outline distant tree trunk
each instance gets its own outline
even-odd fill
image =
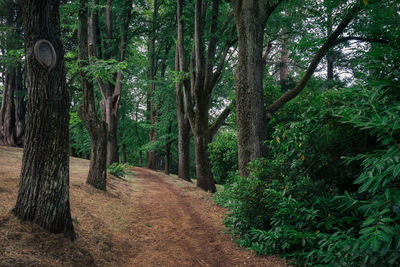
[[[126,145],[124,142],[122,145],[122,163],[125,163],[123,164],[127,163],[127,156]]]
[[[287,36],[282,39],[282,44],[280,60],[279,73],[279,81],[283,91],[289,90],[288,85],[289,63],[289,55],[288,40]]]
[[[327,66],[327,87],[328,89],[332,87],[333,83],[334,75],[334,68],[333,70],[334,58],[333,51],[329,50],[326,54]],[[333,27],[332,20],[332,8],[330,4],[328,3],[326,3],[327,11],[327,36],[329,37],[332,33],[332,25]]]
[[[82,103],[78,110],[78,114],[89,134],[91,143],[90,166],[88,176],[86,182],[96,188],[102,190],[106,190],[106,179],[107,175],[106,170],[107,144],[107,126],[105,122],[98,117],[95,102],[93,83],[88,80],[84,71],[81,69],[80,74],[82,82],[82,88],[83,94],[82,99]],[[80,0],[78,35],[78,56],[80,67],[82,68],[88,65],[88,23],[87,0]],[[94,29],[90,27],[90,35],[93,40],[90,42],[94,42]],[[90,52],[93,56],[95,51]]]
[[[149,51],[149,79],[150,83],[149,96],[149,102],[148,111],[150,115],[150,121],[151,127],[149,133],[149,142],[152,143],[157,140],[156,134],[157,113],[156,108],[154,104],[155,90],[155,85],[154,81],[156,76],[156,70],[157,72],[156,64],[157,56],[155,51],[156,35],[157,21],[159,6],[158,0],[154,0],[153,12],[152,23],[150,34]],[[155,170],[157,166],[156,159],[156,153],[153,149],[147,152],[147,168]]]
[[[168,175],[169,175],[170,171],[171,152],[171,145],[173,141],[174,140],[167,140],[165,147],[165,164],[164,173]],[[168,127],[168,134],[172,133],[171,132],[172,124],[171,121]]]
[[[5,145],[14,146],[16,145],[15,136],[15,114],[14,93],[16,85],[16,73],[15,68],[9,68],[6,72],[5,77],[5,81],[4,88],[2,105],[0,111],[0,142]]]
[[[138,165],[140,165],[141,166],[143,162],[143,152],[141,151],[139,151]]]
[[[26,104],[26,95],[27,91],[22,78],[23,74],[23,69],[22,71],[21,65],[18,65],[16,72],[16,81],[15,104],[15,130],[16,142],[18,146],[23,147],[24,141],[25,126]]]
[[[74,231],[70,212],[69,191],[69,159],[68,155],[69,143],[69,98],[65,83],[64,54],[60,36],[59,1],[45,0],[22,0],[23,18],[28,91],[27,120],[25,142],[18,196],[13,212],[19,219],[32,221],[53,233],[61,233],[74,240]],[[42,47],[48,52],[41,62],[36,59],[34,51],[35,42],[42,39],[47,40],[54,48],[55,56],[48,56],[52,54],[49,44],[44,43]],[[53,68],[50,62],[55,63]]]
[[[238,150],[239,175],[244,176],[248,176],[247,165],[251,160],[267,156],[267,150],[263,143],[266,139],[266,124],[267,120],[264,105],[263,82],[264,63],[263,65],[263,50],[264,30],[268,16],[271,12],[266,0],[259,1],[253,0],[234,0],[232,3],[238,34],[239,51],[238,52],[238,61],[235,78],[236,84],[236,102],[237,118]]]
[[[178,177],[188,181],[190,181],[190,125],[189,120],[185,117],[185,113],[183,99],[183,95],[181,87],[179,82],[176,82],[176,104],[177,110],[178,132]],[[177,73],[180,71],[179,66],[179,52],[178,47],[176,47],[175,58],[175,70]]]
[[[170,164],[171,154],[170,156],[171,152],[171,144],[169,143],[167,143],[166,146],[165,164],[164,173],[168,175],[170,174]]]

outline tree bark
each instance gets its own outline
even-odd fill
[[[174,140],[167,140],[166,144],[165,145],[165,164],[164,173],[168,175],[169,175],[170,171],[171,152],[171,145]],[[171,133],[172,123],[173,122],[170,122],[168,128],[168,134],[170,134]]]
[[[188,120],[185,116],[185,112],[184,107],[182,90],[179,82],[176,82],[176,104],[177,110],[178,132],[178,177],[185,180],[190,181],[190,124]],[[179,66],[179,51],[177,45],[175,53],[175,70],[177,73],[180,71]]]
[[[32,221],[53,233],[61,233],[74,240],[74,231],[70,213],[69,190],[69,161],[68,152],[69,146],[68,142],[69,122],[69,98],[65,83],[64,54],[60,36],[59,1],[49,0],[22,0],[23,18],[28,91],[27,122],[25,142],[17,201],[13,212],[19,219]],[[56,58],[55,66],[50,69],[47,64],[42,64],[36,59],[33,51],[35,43],[41,39],[48,40],[54,47]]]
[[[16,73],[15,68],[10,68],[6,71],[5,78],[5,83],[3,95],[3,100],[2,105],[0,111],[0,142],[5,145],[14,146],[16,145],[15,130],[15,114],[14,93],[16,85]]]
[[[185,74],[182,78],[184,93],[185,117],[188,118],[195,140],[196,170],[197,182],[197,186],[206,191],[215,192],[216,190],[209,160],[209,156],[207,151],[209,142],[211,142],[215,128],[211,131],[209,127],[209,111],[212,91],[220,77],[226,58],[228,51],[232,44],[232,40],[228,40],[223,47],[220,61],[217,66],[214,65],[215,61],[216,48],[219,40],[217,36],[219,6],[220,0],[212,0],[212,6],[210,28],[208,33],[210,37],[208,41],[207,52],[205,50],[205,19],[207,11],[207,4],[201,0],[196,0],[195,5],[195,20],[194,47],[191,60],[190,80],[188,76],[189,72],[188,65],[185,59],[184,38],[184,27],[182,18],[183,4],[183,0],[177,0],[178,41],[179,61],[179,69]],[[226,116],[224,112],[221,116]]]
[[[82,102],[78,110],[78,114],[89,134],[91,143],[90,166],[88,176],[86,182],[99,190],[106,190],[106,179],[107,175],[106,170],[107,144],[107,126],[105,122],[98,117],[95,102],[93,83],[88,80],[84,71],[85,70],[80,70],[80,74],[82,82],[82,89],[83,93]],[[88,65],[88,13],[87,0],[80,0],[78,33],[78,56],[80,67],[81,69]],[[92,31],[95,29],[91,28],[89,29]],[[92,32],[90,36],[94,36]]]
[[[16,144],[21,147],[23,147],[24,141],[25,126],[26,104],[27,102],[25,98],[26,96],[27,91],[23,81],[23,71],[21,66],[20,63],[17,67],[16,72],[16,93],[14,98],[15,100],[15,130]]]
[[[267,153],[267,148],[263,143],[266,139],[266,115],[264,105],[263,76],[264,69],[263,56],[263,43],[264,31],[267,19],[273,10],[268,4],[266,0],[259,1],[253,0],[237,0],[232,2],[237,29],[239,49],[238,54],[238,62],[235,76],[236,86],[236,99],[238,146],[238,157],[239,175],[244,176],[248,175],[247,165],[251,161],[258,158],[265,157]]]
[[[117,132],[118,118],[118,114],[123,78],[123,74],[121,70],[114,74],[114,83],[104,81],[98,78],[97,79],[102,95],[101,107],[103,120],[105,120],[107,124],[107,164],[111,164],[119,161]],[[125,60],[126,46],[128,34],[128,30],[131,17],[132,0],[126,0],[124,8],[125,13],[122,19],[122,31],[120,40],[119,61],[122,62]],[[106,17],[106,33],[107,41],[105,45],[108,49],[109,48],[113,38],[112,4],[112,0],[107,0]],[[98,16],[96,13],[91,21],[92,27],[97,28],[98,26]],[[111,48],[105,51],[105,59],[110,59],[112,54]],[[96,46],[96,42],[89,45],[95,48]]]

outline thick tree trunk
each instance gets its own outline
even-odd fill
[[[107,139],[106,123],[98,117],[95,102],[93,83],[88,80],[83,70],[81,70],[80,74],[82,82],[82,90],[83,92],[82,103],[78,110],[78,114],[90,136],[91,143],[90,166],[88,176],[86,182],[96,188],[102,190],[106,190],[106,175]],[[78,58],[80,61],[80,67],[84,67],[88,65],[88,23],[87,0],[80,0],[79,18],[78,33],[79,37],[78,42]],[[90,36],[94,36],[92,32]]]
[[[14,146],[16,145],[15,130],[15,114],[14,93],[16,85],[16,73],[15,68],[10,68],[6,73],[5,78],[5,82],[2,105],[0,111],[0,142],[5,145]]]
[[[244,176],[248,175],[247,165],[252,160],[266,156],[267,150],[263,143],[266,139],[266,115],[264,106],[263,85],[263,39],[264,31],[267,15],[266,5],[262,3],[267,1],[243,0],[241,1],[234,1],[233,7],[238,34],[238,42],[239,46],[238,57],[238,61],[235,78],[236,84],[236,106],[237,116],[238,150],[239,175]]]
[[[213,193],[216,192],[216,188],[211,170],[211,165],[209,160],[208,145],[210,142],[210,138],[207,130],[203,132],[199,132],[195,137],[195,150],[196,166],[196,170],[197,186],[205,190],[205,191],[209,191]]]
[[[176,82],[176,104],[177,110],[178,132],[178,177],[185,180],[190,181],[190,173],[189,175],[190,169],[190,124],[188,120],[185,116],[185,112],[184,107],[182,90],[179,82]],[[179,73],[179,51],[177,46],[175,54],[175,71]]]
[[[185,116],[189,121],[195,140],[197,186],[207,191],[215,192],[216,190],[207,151],[209,142],[211,142],[212,136],[222,124],[223,120],[217,119],[216,127],[209,128],[209,111],[212,91],[220,77],[226,58],[229,49],[231,45],[231,41],[227,41],[223,47],[222,52],[222,56],[217,66],[215,66],[215,59],[216,49],[218,42],[217,30],[218,28],[219,0],[213,0],[210,27],[208,32],[209,36],[207,52],[205,50],[205,21],[207,10],[207,1],[196,0],[195,5],[195,18],[194,47],[191,62],[191,81],[187,76],[182,79],[184,91]],[[179,69],[185,73],[189,72],[185,58],[184,39],[184,26],[182,18],[183,10],[183,0],[177,0],[178,39],[179,63]],[[225,112],[218,117],[226,119],[228,113]]]
[[[59,1],[45,0],[24,0],[22,3],[26,62],[27,66],[28,102],[27,125],[18,197],[13,213],[20,219],[34,222],[53,233],[62,233],[72,239],[74,238],[74,231],[70,212],[69,191],[69,159],[68,155],[69,109],[69,98],[65,83],[64,54],[60,36]],[[40,63],[35,57],[34,48],[36,41],[44,39],[54,46],[55,57],[51,55],[50,45],[46,44],[42,45],[47,54],[37,53],[43,59]],[[53,68],[50,63],[56,62]]]

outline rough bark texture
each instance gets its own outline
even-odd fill
[[[239,49],[238,54],[238,61],[235,78],[236,84],[236,100],[237,122],[238,146],[238,157],[239,175],[244,176],[248,176],[247,165],[251,160],[266,156],[267,150],[263,143],[266,139],[266,115],[264,107],[263,84],[262,82],[264,69],[263,56],[263,40],[264,30],[267,18],[272,11],[268,5],[266,0],[237,0],[232,2],[237,29]]]
[[[14,146],[16,145],[15,126],[15,112],[14,95],[16,80],[16,75],[15,68],[10,68],[5,75],[5,81],[4,88],[2,105],[0,111],[0,143],[7,145]]]
[[[115,78],[114,83],[104,81],[98,78],[97,79],[102,95],[101,107],[103,120],[105,120],[107,124],[107,164],[111,164],[119,161],[117,136],[118,114],[123,78],[123,73],[119,70],[114,76]],[[125,56],[128,31],[131,16],[132,0],[125,0],[123,9],[125,13],[122,19],[122,32],[119,45],[119,61],[122,62],[125,60]],[[112,55],[112,49],[109,49],[113,39],[112,3],[112,0],[107,0],[106,15],[105,13],[106,21],[106,37],[104,57],[106,59],[110,59]],[[98,15],[96,11],[94,15],[91,19],[91,24],[94,29],[98,29]],[[97,41],[93,42],[90,42],[90,47],[93,47],[93,51],[95,51]],[[95,0],[95,5],[99,1]]]
[[[102,190],[106,190],[106,177],[107,137],[107,127],[105,122],[98,117],[95,102],[93,83],[88,80],[83,69],[80,73],[82,85],[83,96],[82,103],[78,110],[78,114],[89,134],[91,143],[90,166],[88,176],[86,182],[96,188]],[[78,58],[80,62],[80,67],[84,67],[88,65],[88,23],[87,0],[80,0],[78,35]],[[93,31],[92,27],[90,30]]]
[[[190,81],[188,75],[189,71],[187,63],[185,59],[184,38],[184,27],[182,18],[183,4],[183,0],[177,0],[178,41],[179,61],[179,67],[180,71],[186,73],[182,79],[184,94],[185,115],[188,119],[195,139],[196,170],[197,186],[207,191],[215,192],[216,189],[211,170],[211,165],[209,161],[208,146],[212,139],[214,133],[216,133],[217,127],[209,129],[209,110],[212,91],[219,79],[230,47],[232,46],[232,40],[228,40],[223,46],[221,57],[219,63],[215,64],[216,47],[219,39],[217,35],[218,26],[219,0],[212,0],[212,6],[210,28],[208,32],[209,36],[207,51],[205,51],[205,21],[207,10],[207,2],[200,0],[195,1],[195,20],[194,47],[191,58]],[[217,123],[218,129],[223,123]],[[226,113],[219,115],[226,118]],[[222,33],[227,29],[221,29]],[[217,121],[221,121],[218,117]]]
[[[248,176],[247,164],[252,160],[263,156],[267,153],[263,143],[266,137],[266,124],[276,111],[289,101],[298,95],[304,88],[321,60],[332,47],[341,42],[346,40],[346,38],[338,39],[338,37],[344,30],[361,8],[360,3],[356,3],[344,16],[342,20],[315,55],[303,77],[295,87],[285,93],[272,104],[266,108],[266,116],[264,111],[262,79],[262,53],[262,46],[263,34],[266,22],[269,16],[280,3],[280,0],[270,6],[267,0],[262,1],[250,0],[232,0],[231,2],[234,10],[239,40],[239,59],[236,74],[236,87],[237,113],[239,172],[241,176]]]
[[[177,110],[178,132],[178,177],[188,181],[190,181],[190,175],[189,177],[190,167],[190,124],[188,120],[185,116],[185,113],[183,99],[183,93],[179,82],[176,82],[176,104]],[[175,71],[178,72],[180,71],[179,66],[179,52],[177,46],[175,54]]]
[[[32,221],[53,233],[62,233],[72,239],[75,237],[70,213],[69,192],[69,165],[68,140],[69,108],[68,93],[65,86],[64,54],[60,36],[59,1],[51,0],[22,0],[25,50],[27,70],[26,74],[28,87],[28,108],[26,134],[19,189],[16,205],[12,212],[20,219]],[[56,55],[56,63],[53,69],[49,69],[38,62],[34,55],[33,50],[35,43],[41,39],[48,40],[54,47]]]

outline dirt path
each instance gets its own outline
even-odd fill
[[[108,177],[106,193],[95,189],[85,183],[90,161],[74,158],[70,159],[70,191],[71,211],[77,238],[74,243],[59,235],[50,234],[32,223],[18,221],[10,212],[16,202],[22,153],[21,149],[0,146],[0,266],[163,266],[183,267],[188,266],[285,266],[285,261],[276,257],[259,257],[252,252],[238,247],[225,232],[222,221],[225,210],[215,205],[211,199],[211,195],[199,189],[193,184],[171,176],[141,168],[133,168],[133,174],[124,179],[118,179],[112,176]]]
[[[224,233],[225,230],[221,223],[224,210],[212,203],[208,194],[197,189],[193,184],[151,171],[139,168],[134,168],[135,175],[143,193],[138,202],[138,216],[144,225],[140,231],[138,247],[139,252],[131,261],[132,266],[283,266],[284,262],[274,257],[264,258],[256,256],[251,252],[239,247],[230,239],[230,235]]]

